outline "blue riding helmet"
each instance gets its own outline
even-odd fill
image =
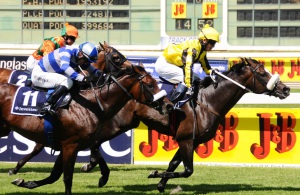
[[[79,45],[79,51],[83,53],[84,57],[87,58],[88,61],[92,63],[96,63],[96,62],[98,58],[98,51],[95,45],[89,42],[86,42]]]

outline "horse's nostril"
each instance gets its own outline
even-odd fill
[[[283,91],[285,94],[289,94],[290,92],[290,87],[284,87]]]

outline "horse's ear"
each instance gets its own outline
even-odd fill
[[[109,47],[109,44],[105,41],[104,40],[104,45],[107,47]]]
[[[99,43],[100,46],[104,51],[104,47],[102,43],[100,41]]]
[[[143,63],[140,61],[139,64],[139,66],[144,67]]]
[[[249,63],[249,59],[251,62],[251,58],[247,59],[246,57],[245,60],[247,63],[248,65]]]
[[[245,63],[246,59],[245,57],[240,57],[241,62],[244,63]]]

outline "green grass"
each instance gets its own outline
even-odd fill
[[[269,194],[267,195],[294,194],[300,194],[300,184],[299,180],[300,168],[248,167],[239,167],[205,166],[195,165],[193,175],[188,178],[182,178],[169,180],[164,193],[160,193],[155,189],[159,179],[148,179],[147,177],[150,172],[154,170],[162,171],[166,169],[167,165],[109,165],[111,171],[110,178],[106,186],[102,188],[97,187],[100,173],[98,168],[90,173],[80,173],[79,170],[82,164],[76,163],[75,172],[73,180],[73,193],[81,195],[102,194],[112,195],[115,194],[129,195],[152,194],[168,194],[179,185],[183,189],[177,194],[205,194],[232,195],[236,194],[253,195]],[[25,181],[42,179],[49,175],[53,164],[51,163],[27,163],[18,175],[8,176],[7,173],[8,169],[16,165],[11,163],[1,163],[0,170],[1,178],[0,183],[1,187],[0,194],[16,195],[23,194],[38,194],[42,195],[51,194],[64,194],[64,185],[61,177],[56,183],[30,190],[12,185],[11,181],[17,178],[24,178]],[[182,171],[184,167],[180,166],[177,170]]]
[[[300,93],[300,88],[291,88],[291,93]]]

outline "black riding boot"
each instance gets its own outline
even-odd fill
[[[49,113],[51,114],[53,114],[57,111],[53,110],[54,103],[55,104],[63,94],[67,92],[67,87],[60,85],[59,85],[50,96],[44,104],[42,109],[41,110],[41,114]]]
[[[184,85],[180,83],[179,83],[177,87],[173,93],[172,94],[170,98],[170,101],[174,104],[175,104],[179,101],[182,100],[182,99],[185,95],[188,88]]]

